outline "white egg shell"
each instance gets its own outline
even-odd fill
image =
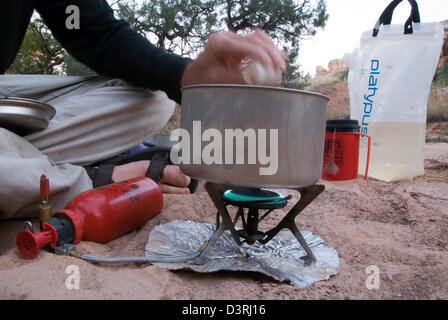
[[[247,84],[256,85],[261,85],[272,86],[276,85],[281,82],[282,76],[282,72],[280,69],[276,69],[272,66],[262,66],[259,62],[255,61],[250,63],[243,71],[243,78]]]

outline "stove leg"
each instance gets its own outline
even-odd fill
[[[223,200],[223,193],[233,187],[211,183],[205,183],[205,188],[215,205],[218,210],[217,217],[217,228],[210,240],[206,241],[200,249],[199,248],[200,254],[194,261],[195,264],[205,264],[207,260],[207,253],[213,248],[215,244],[225,231],[228,230],[230,231],[235,241],[238,245],[242,244],[238,234],[231,219],[230,215],[227,209]],[[219,217],[221,217],[222,221],[219,221]]]
[[[299,242],[300,244],[307,254],[306,256],[300,258],[304,260],[305,264],[306,265],[310,265],[311,263],[316,261],[316,257],[314,255],[312,251],[306,242],[297,226],[293,225],[295,226],[290,226],[289,230],[291,231]]]
[[[264,244],[271,240],[275,236],[284,228],[288,229],[292,232],[303,248],[307,254],[306,256],[302,258],[308,265],[312,262],[316,261],[316,259],[310,248],[301,234],[294,221],[297,215],[301,213],[320,193],[324,191],[325,187],[322,185],[314,185],[306,187],[297,189],[300,192],[301,196],[300,200],[295,205],[280,222],[277,226],[267,232],[266,231],[266,236],[263,240],[259,241]]]
[[[214,203],[218,211],[217,215],[217,219],[219,222],[219,216],[221,217],[222,221],[218,223],[219,227],[224,224],[225,229],[230,231],[234,239],[238,245],[241,245],[241,241],[239,239],[239,235],[235,228],[229,213],[224,202],[223,197],[224,192],[233,188],[230,186],[223,185],[207,182],[205,185],[205,189]]]
[[[194,264],[199,265],[205,264],[207,261],[207,255],[209,251],[213,248],[215,244],[225,231],[227,228],[223,225],[225,224],[221,224],[221,226],[214,232],[212,236],[209,240],[205,242],[199,250],[200,252],[196,259],[193,262]]]

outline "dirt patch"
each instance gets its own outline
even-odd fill
[[[448,142],[448,122],[434,122],[432,123],[428,123],[427,125],[426,136],[427,140],[433,141],[436,142]],[[436,141],[438,140],[443,140],[441,141]],[[445,140],[447,141],[442,141]]]
[[[323,94],[330,98],[329,104],[328,102],[327,117],[329,119],[342,119],[350,116],[350,102],[348,89],[347,82],[342,81],[336,82],[313,89],[312,90]]]
[[[0,282],[2,286],[0,299],[221,299],[448,299],[448,143],[438,143],[425,145],[426,174],[412,181],[389,183],[359,179],[342,182],[322,182],[327,189],[296,218],[299,227],[315,232],[337,251],[340,257],[340,272],[326,281],[319,282],[305,288],[294,287],[287,283],[280,283],[260,274],[247,272],[218,272],[207,274],[200,274],[189,271],[173,272],[147,264],[110,267],[99,266],[70,257],[54,255],[42,250],[35,260],[23,260],[15,248],[15,235],[22,227],[23,221],[0,221]],[[192,195],[165,196],[163,212],[138,229],[104,245],[90,242],[81,242],[77,247],[82,252],[102,256],[123,256],[142,255],[149,232],[157,225],[180,219],[186,219],[201,222],[214,222],[216,210],[201,184],[197,193]],[[259,228],[266,229],[276,225],[300,196],[296,191],[280,190],[284,194],[292,194],[293,198],[285,209],[272,212]],[[366,288],[366,268],[371,265],[378,266],[380,273],[380,286],[378,290]],[[71,265],[78,266],[80,274],[80,290],[70,290],[66,288],[67,268]]]

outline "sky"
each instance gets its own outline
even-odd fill
[[[330,60],[342,58],[345,53],[350,53],[358,45],[361,34],[365,31],[372,30],[376,22],[383,11],[392,0],[327,0],[327,10],[330,15],[324,30],[319,30],[311,40],[302,40],[299,55],[299,62],[301,66],[301,70],[314,76],[315,72],[316,66],[320,65],[326,68]],[[418,0],[421,22],[437,22],[448,19],[448,0]],[[410,14],[411,7],[407,1],[403,1],[396,9],[393,17],[392,24],[404,24]]]

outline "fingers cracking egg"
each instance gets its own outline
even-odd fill
[[[273,86],[277,85],[281,82],[282,78],[282,71],[279,67],[277,69],[272,66],[264,66],[256,61],[252,61],[246,65],[242,70],[244,80],[245,80],[246,84],[257,85]]]

